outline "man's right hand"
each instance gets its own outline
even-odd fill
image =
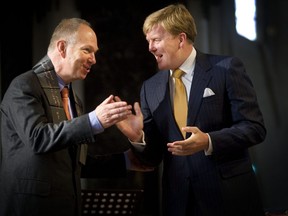
[[[107,128],[125,119],[130,115],[132,114],[132,106],[127,104],[127,102],[123,101],[116,101],[115,103],[114,97],[115,96],[111,95],[108,97],[99,105],[95,108],[96,115],[104,128]]]
[[[138,102],[135,102],[134,104],[134,108],[135,114],[132,113],[129,115],[123,120],[116,123],[117,128],[132,142],[142,142],[143,132],[143,117],[140,106]],[[121,102],[121,99],[117,96],[114,97],[115,101],[120,102]]]

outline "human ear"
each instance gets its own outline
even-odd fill
[[[62,40],[61,40],[57,42],[57,49],[61,56],[64,57],[65,57],[66,53],[66,47],[67,49],[66,44],[67,44],[66,41]]]

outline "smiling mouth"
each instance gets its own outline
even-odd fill
[[[155,55],[156,60],[157,62],[160,61],[163,56],[164,55]]]
[[[91,69],[92,68],[88,66],[84,66],[84,67],[87,72],[88,73]]]

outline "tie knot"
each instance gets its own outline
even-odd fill
[[[61,94],[62,98],[68,98],[69,96],[69,88],[66,86],[62,89]]]
[[[175,78],[180,78],[184,73],[181,69],[177,69],[174,71],[173,72],[172,76]]]

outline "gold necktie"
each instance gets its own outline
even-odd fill
[[[66,86],[62,89],[61,94],[63,103],[63,107],[66,114],[67,119],[70,120],[71,120],[71,116],[69,110],[69,88]]]
[[[175,79],[175,85],[174,104],[174,113],[175,119],[185,139],[186,133],[181,130],[182,127],[186,126],[187,112],[187,106],[188,108],[187,101],[186,90],[184,85],[181,79],[181,77],[184,73],[182,70],[178,69],[176,69],[173,73],[172,75]]]

